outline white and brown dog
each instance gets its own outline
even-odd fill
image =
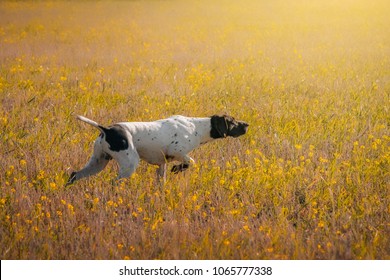
[[[66,185],[71,184],[77,180],[96,174],[103,170],[109,161],[113,159],[117,161],[119,165],[119,174],[117,179],[128,177],[134,172],[141,158],[150,164],[159,166],[157,173],[159,179],[163,178],[165,181],[167,162],[174,161],[181,162],[177,165],[174,165],[171,171],[177,173],[186,170],[194,160],[188,154],[194,149],[203,144],[219,138],[225,138],[229,136],[235,137],[239,137],[247,132],[248,124],[242,121],[236,121],[233,117],[225,115],[221,116],[215,115],[211,117],[200,118],[179,116],[174,116],[164,119],[151,122],[121,122],[108,127],[104,127],[93,121],[79,115],[78,119],[95,127],[102,132],[95,141],[93,155],[85,167],[79,171],[72,173]]]

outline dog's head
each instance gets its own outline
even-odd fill
[[[215,115],[211,117],[211,127],[210,136],[215,139],[220,138],[225,138],[228,136],[235,137],[235,138],[240,136],[246,133],[248,128],[249,124],[243,121],[238,121],[233,118],[233,117],[227,115],[217,116],[219,115]]]

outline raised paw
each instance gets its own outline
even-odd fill
[[[182,164],[176,165],[173,166],[171,170],[171,172],[176,173],[174,174],[178,174],[180,172],[184,171],[189,168],[189,164],[183,163]]]

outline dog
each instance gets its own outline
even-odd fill
[[[233,117],[226,115],[214,115],[210,117],[199,118],[176,115],[168,118],[150,122],[120,122],[108,127],[104,127],[94,121],[82,116],[77,116],[78,119],[98,129],[100,134],[94,143],[94,148],[92,156],[84,168],[76,172],[72,172],[66,186],[70,185],[77,180],[91,176],[96,174],[103,170],[112,158],[119,164],[119,172],[117,180],[131,176],[135,171],[141,159],[150,164],[158,166],[157,173],[157,179],[166,181],[166,174],[167,162],[176,161],[180,163],[172,167],[171,172],[178,173],[188,169],[194,161],[188,154],[193,150],[201,145],[216,139],[231,137],[238,137],[246,133],[249,125],[243,121],[237,121]]]

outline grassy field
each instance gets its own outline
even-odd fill
[[[0,259],[390,259],[390,4],[387,0],[271,1],[149,1],[0,1]],[[89,158],[97,131],[77,121],[75,115],[84,115],[103,124],[119,121],[148,121],[179,114],[191,116],[207,116],[226,113],[250,123],[248,134],[237,139],[220,140],[203,146],[190,155],[197,161],[193,168],[180,175],[170,174],[162,187],[155,183],[155,167],[143,163],[129,180],[116,185],[111,183],[117,172],[117,166],[112,161],[105,172],[64,189],[64,184],[72,170],[81,168]]]

